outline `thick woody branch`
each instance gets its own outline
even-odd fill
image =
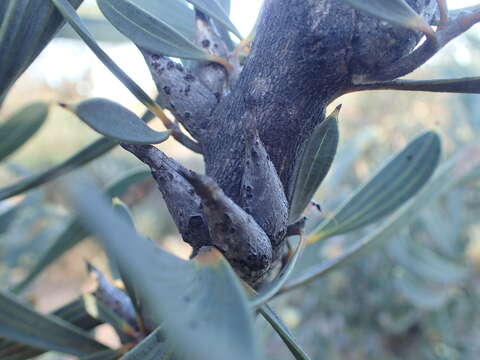
[[[168,209],[182,236],[183,240],[193,247],[193,251],[192,256],[195,256],[198,251],[202,246],[211,245],[211,241],[200,198],[196,194],[192,187],[184,177],[180,175],[179,171],[187,171],[178,163],[153,146],[147,145],[122,144],[121,146],[149,166],[161,192]]]
[[[219,99],[215,95],[215,94],[204,85],[193,75],[180,64],[176,63],[165,57],[154,54],[146,50],[142,50],[145,59],[158,90],[164,97],[165,106],[173,113],[175,117],[187,130],[194,138],[198,139],[205,128],[205,124],[215,106],[217,105]]]
[[[353,79],[357,85],[375,81],[383,81],[392,80],[412,72],[422,65],[433,56],[451,40],[462,34],[475,24],[480,21],[480,7],[473,7],[466,10],[458,12],[456,17],[450,16],[447,23],[438,28],[436,35],[436,41],[427,40],[419,47],[409,54],[401,58],[389,66],[369,75],[365,78]]]

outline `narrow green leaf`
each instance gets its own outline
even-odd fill
[[[441,152],[440,138],[435,132],[427,132],[412,141],[409,145],[391,160],[371,179],[327,219],[323,220],[308,237],[308,242],[311,243],[327,237],[351,231],[367,225],[389,215],[414,195],[427,182],[437,166]]]
[[[242,39],[241,35],[229,18],[228,14],[222,6],[226,4],[221,5],[219,1],[215,0],[186,0],[202,12],[207,15],[214,19],[220,24],[227,29],[233,33],[240,39]]]
[[[108,252],[115,259],[129,294],[133,294],[133,300],[140,310],[143,321],[147,329],[154,329],[161,324],[175,350],[182,358],[195,359],[259,359],[253,328],[253,320],[242,287],[230,266],[217,250],[213,249],[196,257],[194,261],[185,261],[163,251],[148,239],[138,235],[135,230],[116,215],[110,205],[91,185],[83,184],[76,187],[72,195],[80,214],[86,223],[102,241]],[[211,351],[211,344],[215,344],[215,352]]]
[[[288,348],[296,360],[309,360],[310,358],[301,347],[297,342],[293,335],[277,314],[267,305],[269,304],[264,304],[257,309],[265,319],[272,327],[277,333]]]
[[[55,239],[51,245],[32,268],[23,280],[13,287],[12,292],[18,293],[24,290],[46,268],[81,241],[90,236],[90,232],[81,224],[78,218],[73,218],[62,233]],[[129,172],[106,187],[105,192],[111,197],[117,197],[123,195],[131,185],[146,178],[150,175],[150,171],[143,169],[136,169]]]
[[[297,220],[301,215],[311,200],[318,188],[329,171],[337,150],[339,136],[337,119],[341,106],[340,104],[330,115],[315,128],[308,142],[298,168],[292,198],[289,217],[290,222]]]
[[[18,301],[11,295],[4,292],[0,292],[0,336],[7,339],[12,340],[28,345],[39,348],[63,352],[74,355],[84,355],[106,349],[105,346],[97,342],[80,329],[61,319],[50,315],[43,315],[35,311]]]
[[[162,120],[165,116],[161,109],[154,100],[153,100],[107,55],[100,47],[83,23],[81,19],[67,0],[50,0],[61,13],[70,25],[77,33],[80,37],[96,56],[123,84],[138,100],[157,116]]]
[[[2,0],[0,8],[0,104],[7,91],[38,55],[48,43],[63,23],[63,18],[48,1],[24,0],[18,0],[10,1]],[[81,4],[82,0],[69,0],[72,7],[76,8]]]
[[[156,17],[149,10],[149,4],[144,1],[130,0],[97,0],[98,6],[106,18],[122,33],[140,47],[157,54],[182,58],[201,60],[208,60],[208,55],[204,51],[196,46],[192,41],[160,18]]]
[[[83,300],[80,298],[77,299],[61,307],[53,312],[52,315],[62,319],[81,329],[88,331],[100,324],[100,322],[89,315],[84,308]],[[5,360],[25,360],[42,354],[49,350],[43,350],[24,345],[14,341],[6,340],[0,337],[0,359]]]
[[[405,0],[372,0],[368,1],[360,0],[342,0],[357,9],[363,11],[373,16],[378,18],[400,26],[415,30],[418,30],[430,36],[434,34],[433,30],[425,20],[411,8]]]
[[[155,360],[159,359],[166,360],[172,359],[172,349],[171,345],[167,343],[164,333],[164,329],[161,327],[159,327],[151,333],[141,342],[126,354],[121,360]]]
[[[383,242],[397,234],[405,227],[412,223],[421,211],[432,201],[440,195],[446,192],[461,183],[467,179],[472,180],[471,174],[474,174],[480,178],[480,161],[472,161],[471,154],[480,151],[480,144],[475,144],[467,147],[457,155],[446,162],[440,167],[432,180],[419,194],[401,207],[390,219],[360,240],[352,245],[335,258],[325,260],[323,263],[312,267],[287,284],[278,294],[286,292],[301,286],[315,279],[323,276],[336,269],[372,247],[381,245]]]
[[[61,163],[35,175],[29,176],[11,185],[1,188],[0,189],[0,200],[2,200],[14,196],[42,185],[72,171],[103,155],[118,145],[118,142],[107,138],[102,138],[95,141]],[[147,111],[141,118],[146,122],[150,121],[154,117],[151,112]]]
[[[156,144],[165,141],[169,135],[169,131],[159,132],[154,130],[147,126],[139,117],[129,110],[117,103],[107,99],[97,98],[89,99],[73,105],[61,105],[74,113],[83,121],[92,128],[101,134],[112,139],[123,142],[139,144]]]
[[[81,17],[82,21],[92,34],[92,35],[98,42],[119,43],[124,43],[129,42],[129,39],[127,38],[112,26],[108,21],[103,18],[89,17]],[[57,38],[74,39],[78,39],[78,36],[74,29],[68,24],[62,28],[56,35]]]
[[[418,91],[434,92],[457,93],[461,93],[480,94],[480,77],[466,77],[464,78],[447,79],[427,80],[397,80],[359,85],[359,90],[395,90]]]
[[[3,139],[0,143],[0,161],[4,159],[17,150],[33,136],[38,131],[45,121],[48,115],[48,106],[46,103],[38,102],[27,105],[19,110],[0,124],[0,139]]]

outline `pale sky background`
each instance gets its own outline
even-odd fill
[[[57,39],[50,44],[34,63],[28,71],[29,76],[39,77],[53,86],[59,85],[62,81],[66,79],[78,82],[78,91],[87,93],[86,85],[77,80],[87,69],[91,69],[91,74],[93,81],[93,88],[87,90],[92,97],[105,97],[124,104],[130,104],[138,102],[122,84],[112,75],[86,46],[79,46],[79,41]],[[113,45],[109,44],[100,44],[114,60],[124,70],[139,84],[147,91],[151,92],[154,88],[154,84],[139,52],[132,44]],[[254,24],[263,0],[232,0],[231,19],[242,34],[247,35]],[[480,0],[448,0],[450,9],[478,4]],[[95,0],[86,0],[84,6],[95,6]]]

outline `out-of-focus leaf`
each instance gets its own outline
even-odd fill
[[[308,142],[304,153],[298,167],[290,209],[289,220],[294,221],[298,219],[307,206],[331,167],[337,148],[339,136],[337,119],[341,106],[338,106],[331,115],[330,115],[315,128]]]
[[[152,112],[163,121],[168,123],[170,120],[166,119],[166,116],[156,102],[153,100],[108,56],[100,47],[83,23],[81,19],[67,0],[50,0],[61,13],[69,24],[103,64],[111,71],[134,96]]]
[[[286,284],[278,294],[292,290],[326,274],[353,259],[364,251],[381,244],[388,239],[399,233],[404,227],[408,226],[427,205],[434,199],[461,183],[467,179],[472,180],[472,174],[476,174],[480,178],[480,158],[474,158],[471,154],[477,154],[480,150],[480,144],[473,144],[465,148],[454,157],[450,159],[441,166],[430,183],[414,198],[405,204],[386,222],[371,233],[367,235],[352,245],[335,258],[325,260],[323,263],[310,268],[296,278]]]
[[[222,8],[225,14],[228,16],[230,15],[231,5],[231,0],[217,0],[218,3]]]
[[[480,77],[466,77],[464,78],[429,80],[395,80],[382,83],[374,83],[362,85],[362,90],[389,90],[387,89],[395,90],[418,91],[435,92],[458,93],[480,94]]]
[[[357,9],[365,12],[373,16],[378,18],[400,26],[415,30],[418,30],[429,35],[433,35],[434,31],[424,19],[411,8],[405,0],[371,0],[367,1],[361,0],[342,0]]]
[[[208,55],[201,49],[196,46],[193,42],[167,23],[161,18],[155,16],[155,14],[149,11],[150,4],[144,1],[130,0],[97,0],[98,6],[106,18],[122,33],[139,46],[157,54],[182,58],[201,60],[208,60]]]
[[[20,292],[26,288],[43,270],[81,241],[91,234],[80,222],[77,217],[70,222],[62,233],[54,240],[52,244],[40,258],[23,280],[13,287],[12,291],[16,293]],[[107,186],[105,192],[111,197],[117,197],[123,195],[131,185],[146,178],[150,175],[150,171],[143,169],[135,169]]]
[[[451,295],[451,291],[443,286],[436,285],[436,286],[429,284],[421,279],[415,278],[402,272],[401,276],[397,276],[395,279],[395,285],[402,295],[403,295],[416,306],[425,309],[434,309],[439,307],[445,303]]]
[[[0,124],[0,161],[8,156],[18,149],[34,135],[40,128],[47,118],[48,112],[48,106],[46,103],[38,102],[26,106],[19,110],[11,116],[4,122]]]
[[[296,360],[309,360],[309,357],[297,342],[293,335],[277,314],[266,304],[264,304],[257,309],[265,319],[272,327],[277,333],[288,348]]]
[[[164,333],[164,329],[161,327],[159,327],[155,330],[141,342],[126,354],[121,360],[155,360],[159,359],[166,360],[172,359],[172,349],[171,345],[167,343]]]
[[[107,350],[101,351],[91,355],[81,357],[79,360],[115,360],[121,358],[122,354],[122,352],[118,350],[108,349]],[[126,359],[123,356],[122,359]]]
[[[95,141],[61,163],[35,175],[29,176],[11,185],[1,188],[0,189],[0,200],[8,198],[37,187],[57,178],[78,168],[103,155],[115,147],[119,142],[106,138],[102,138]],[[150,121],[155,116],[149,111],[142,116],[142,120],[146,122]]]
[[[38,55],[48,43],[63,23],[63,18],[55,9],[49,1],[27,0],[18,0],[10,1],[2,0],[0,7],[0,103],[7,91]],[[82,0],[69,0],[72,7],[76,8],[81,4]]]
[[[185,261],[163,251],[148,239],[138,235],[135,229],[116,215],[108,202],[91,185],[79,184],[72,192],[73,199],[80,214],[85,222],[102,241],[108,252],[116,261],[128,292],[141,314],[143,322],[147,329],[154,329],[161,324],[175,350],[182,358],[195,359],[258,359],[259,355],[253,329],[253,322],[244,293],[238,280],[230,266],[217,250],[213,249],[196,257],[195,261]],[[211,344],[216,344],[213,353]]]
[[[35,311],[18,301],[11,295],[1,291],[0,296],[0,336],[7,339],[16,341],[20,343],[39,348],[62,352],[74,355],[84,355],[106,349],[105,346],[97,342],[80,329],[61,319],[51,315],[43,315]]]
[[[389,254],[397,264],[401,265],[407,272],[411,273],[424,280],[429,281],[433,281],[442,284],[457,284],[463,282],[469,274],[468,268],[459,264],[457,264],[435,253],[427,247],[422,245],[407,236],[391,243],[389,247]]]
[[[440,138],[435,132],[427,132],[412,141],[409,145],[391,160],[371,179],[327,219],[323,220],[318,226],[308,237],[308,242],[311,243],[330,236],[339,234],[354,230],[376,221],[388,215],[394,211],[414,195],[427,182],[437,166],[441,152]]]
[[[100,324],[98,320],[91,317],[86,311],[82,299],[77,299],[69,303],[54,311],[52,315],[62,319],[81,329],[88,331]],[[35,348],[12,341],[7,340],[0,338],[0,359],[5,360],[25,360],[42,354],[47,351]]]
[[[82,20],[85,25],[90,31],[95,39],[100,42],[119,43],[124,43],[129,42],[129,39],[127,38],[112,26],[109,22],[102,18],[82,17]],[[78,39],[78,36],[74,29],[69,25],[67,23],[56,35],[56,37],[70,39]]]
[[[139,144],[156,144],[165,141],[169,135],[169,131],[159,132],[154,130],[149,127],[137,116],[129,110],[117,103],[106,99],[96,98],[89,99],[73,105],[62,105],[74,113],[82,120],[92,128],[104,136],[123,142]]]
[[[15,218],[18,210],[21,208],[24,202],[24,199],[13,198],[8,200],[0,201],[0,235],[8,230],[8,229]]]
[[[216,0],[185,0],[193,5],[200,11],[214,19],[220,24],[233,33],[240,39],[242,38],[239,32],[233,24],[229,18],[228,14],[225,10],[223,6]]]

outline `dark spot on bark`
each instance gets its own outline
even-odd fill
[[[191,86],[189,85],[187,85],[185,89],[185,94],[187,97],[191,89]]]
[[[176,69],[182,72],[184,71],[183,67],[180,63],[176,63]]]
[[[153,53],[152,58],[154,61],[158,61],[160,58],[160,56],[156,54],[154,54]]]
[[[214,46],[214,48],[218,48],[218,44],[216,43],[212,46]]]
[[[169,61],[167,64],[167,69],[170,70],[174,68],[175,67],[175,63],[173,61]]]
[[[164,91],[166,95],[170,95],[171,93],[171,88],[168,86],[164,86],[163,88],[163,92]]]
[[[210,41],[208,39],[204,39],[201,43],[202,47],[207,48],[210,46]]]
[[[197,216],[192,216],[190,217],[188,225],[189,225],[189,228],[198,228],[202,226],[203,224],[203,220],[201,216],[199,215],[195,215]]]
[[[193,82],[195,79],[195,77],[191,74],[186,74],[184,78],[185,80],[189,82]]]
[[[170,105],[170,109],[174,111],[176,108],[173,103],[168,104]]]
[[[215,92],[214,95],[216,98],[217,102],[219,102],[221,97],[221,94],[219,92]]]
[[[413,156],[414,155],[410,154],[408,155],[407,156],[407,161],[411,161],[413,157]]]
[[[184,114],[184,118],[185,120],[189,120],[191,117],[191,113],[189,112],[185,112]]]

